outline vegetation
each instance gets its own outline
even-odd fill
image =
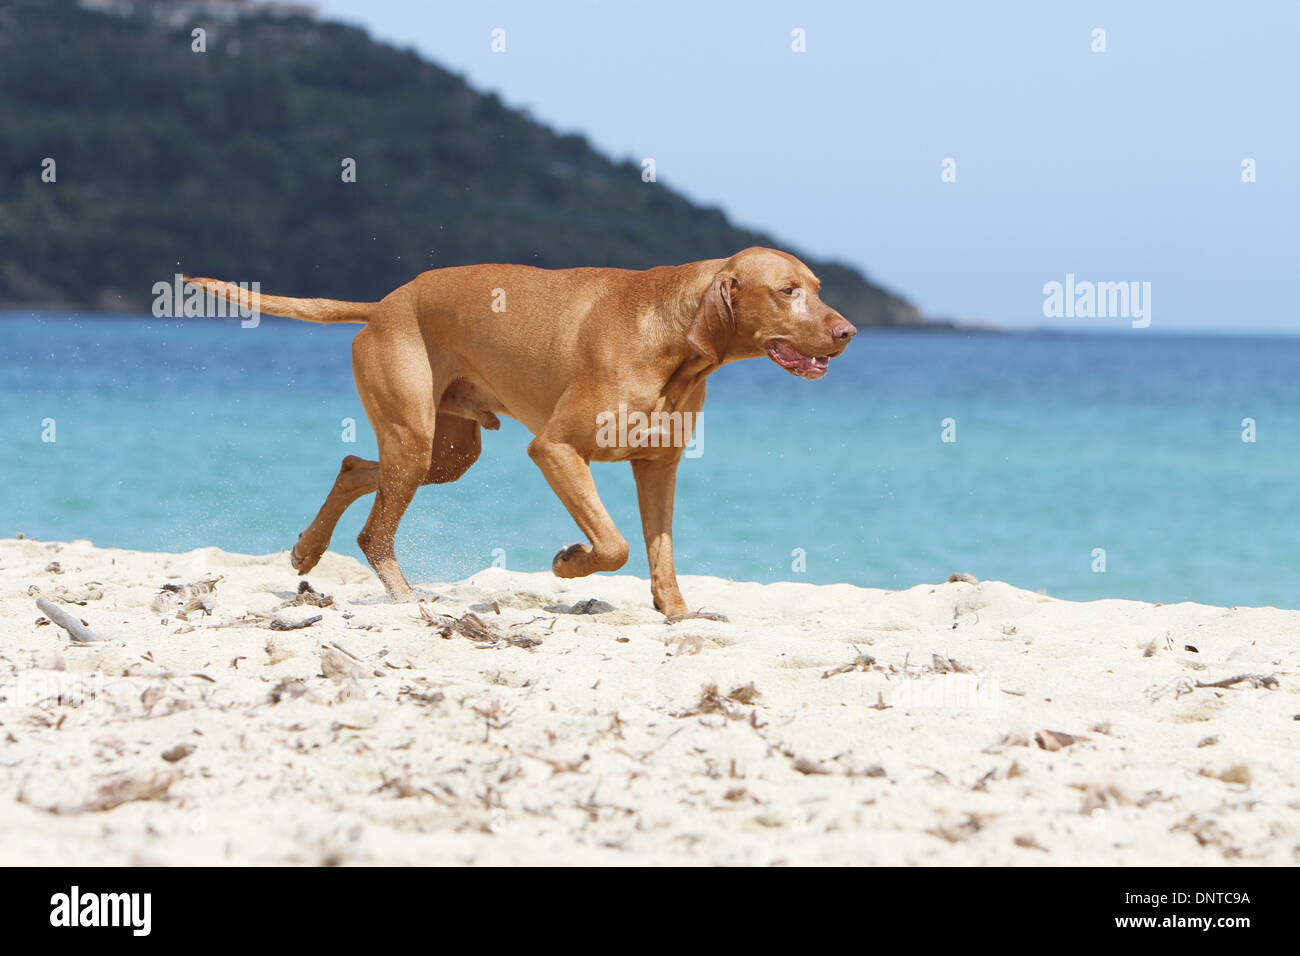
[[[0,4],[0,304],[117,310],[147,310],[153,284],[181,271],[259,283],[269,293],[374,299],[426,269],[474,262],[515,261],[547,267],[610,265],[636,268],[728,255],[750,244],[785,246],[784,242],[733,226],[721,211],[693,204],[660,184],[645,185],[638,165],[610,162],[579,136],[558,135],[417,55],[374,42],[362,30],[300,16],[251,15],[228,21],[200,18],[184,25],[142,14],[117,15],[85,9],[70,0]],[[826,298],[861,325],[916,324],[916,310],[846,266],[807,260],[823,278]],[[207,29],[207,53],[191,52],[192,26]],[[341,182],[343,158],[357,160],[357,182]],[[55,159],[55,183],[42,182],[42,162]]]

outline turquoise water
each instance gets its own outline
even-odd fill
[[[1080,335],[863,332],[822,382],[799,381],[763,359],[727,367],[711,378],[701,457],[682,463],[675,534],[678,571],[742,579],[841,582],[896,589],[963,571],[1068,598],[1127,597],[1152,601],[1300,607],[1300,556],[1295,531],[1300,434],[1300,339],[1173,337],[1135,331],[1112,335]],[[374,455],[374,442],[351,380],[349,342],[357,327],[324,327],[267,318],[253,330],[231,320],[40,316],[0,315],[0,532],[148,550],[186,550],[203,546],[258,553],[288,548],[322,503],[344,454]],[[483,457],[458,483],[421,489],[399,532],[398,555],[413,582],[461,578],[491,563],[496,548],[512,570],[546,570],[557,549],[581,536],[524,452],[529,436],[520,425],[506,421],[499,433],[485,433]],[[628,571],[646,576],[633,483],[626,464],[594,467],[602,498],[634,549]],[[370,500],[362,499],[342,520],[332,546],[351,555]],[[340,440],[345,417],[357,420],[355,445]],[[942,420],[955,419],[956,443],[941,442]],[[1256,420],[1257,442],[1242,442],[1244,418]],[[54,419],[55,442],[41,441],[45,419]],[[1096,548],[1105,549],[1105,573],[1094,572]],[[792,569],[801,548],[806,571]]]

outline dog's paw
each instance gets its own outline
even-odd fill
[[[575,543],[560,550],[555,556],[552,563],[552,571],[557,577],[568,578],[584,576],[586,572],[580,565],[585,564],[583,560],[591,553],[592,548],[586,544]]]
[[[300,538],[291,549],[289,557],[292,567],[300,574],[306,574],[316,566],[323,554],[323,549],[314,553],[300,549],[302,543]]]

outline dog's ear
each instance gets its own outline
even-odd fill
[[[718,275],[704,293],[687,336],[687,340],[699,355],[713,364],[720,364],[735,333],[736,327],[731,299],[738,282],[733,276]]]

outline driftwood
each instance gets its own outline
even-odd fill
[[[96,634],[84,623],[45,598],[38,598],[36,602],[38,608],[54,623],[68,632],[73,641],[79,643],[91,643],[106,640]]]
[[[272,618],[267,626],[272,630],[281,631],[286,631],[300,629],[312,626],[323,619],[323,615],[315,615],[300,621],[289,621],[278,618]]]

